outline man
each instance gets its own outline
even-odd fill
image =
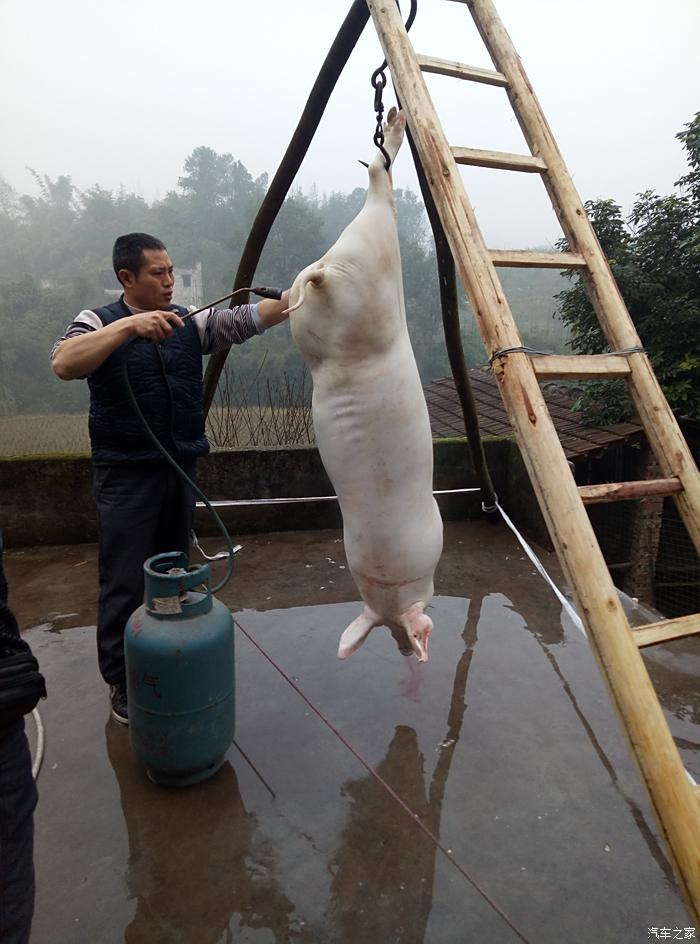
[[[119,723],[128,723],[123,637],[126,620],[143,601],[143,561],[162,551],[179,550],[188,553],[194,506],[192,491],[157,449],[134,410],[121,370],[126,359],[130,385],[149,427],[191,479],[197,457],[208,452],[202,394],[202,356],[245,341],[287,318],[288,290],[279,301],[264,299],[255,304],[217,311],[210,309],[183,321],[186,310],[171,303],[174,283],[172,262],[162,241],[141,232],[118,237],[113,248],[113,266],[124,293],[118,301],[104,307],[80,312],[51,352],[53,371],[63,380],[86,378],[90,389],[89,423],[98,521],[100,595],[98,611],[97,641],[100,672],[110,687],[112,714]]]

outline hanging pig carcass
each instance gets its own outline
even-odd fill
[[[320,455],[338,496],[344,524],[344,543],[348,564],[365,605],[362,613],[342,632],[337,656],[344,659],[357,650],[374,627],[388,625],[401,651],[427,661],[432,620],[424,611],[433,593],[433,574],[442,550],[442,521],[432,493],[433,455],[428,413],[406,325],[398,236],[391,175],[380,152],[369,166],[369,190],[364,208],[325,255],[300,273],[291,288],[290,305],[292,334],[313,376],[313,422]],[[392,162],[404,137],[405,115],[392,108],[387,117],[384,146]]]

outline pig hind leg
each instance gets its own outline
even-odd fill
[[[406,123],[405,114],[394,107],[391,107],[387,115],[387,120],[384,125],[384,147],[392,160],[394,159],[402,143],[405,131]]]
[[[393,107],[389,110],[384,128],[384,148],[392,163],[403,141],[406,124],[405,114]],[[384,155],[379,151],[369,165],[370,183],[381,187],[388,186],[391,190],[391,179],[387,175]]]

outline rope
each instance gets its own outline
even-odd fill
[[[583,623],[575,609],[559,589],[547,572],[544,566],[523,536],[517,529],[496,498],[495,506],[505,522],[514,534],[522,548],[537,570],[549,585],[572,620],[575,626],[587,637]],[[484,512],[489,509],[483,508]]]
[[[449,851],[419,817],[368,762],[364,758],[360,753],[323,714],[294,681],[272,658],[243,627],[238,621],[234,620],[236,626],[273,667],[297,693],[307,705],[387,792],[443,854],[465,879],[501,918],[524,944],[530,944],[505,913],[469,873],[466,869],[459,864]]]
[[[495,507],[500,513],[504,521],[515,535],[520,545],[541,575],[550,586],[574,624],[582,633],[588,639],[584,625],[577,612],[556,585],[533,550],[505,512],[496,499]],[[692,786],[697,787],[697,782],[690,772],[684,767],[686,775]],[[486,511],[491,510],[482,504],[482,509]]]
[[[531,356],[557,356],[550,352],[545,352],[533,349],[524,345],[522,346],[517,346],[502,348],[493,353],[488,362],[488,366],[492,367],[494,360],[505,356],[511,353],[525,353]],[[645,348],[639,347],[632,347],[589,356],[600,357],[605,357],[613,355],[618,355],[625,356],[631,354],[638,353],[647,354]]]

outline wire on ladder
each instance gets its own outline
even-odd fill
[[[511,353],[524,353],[533,356],[557,356],[550,352],[545,352],[533,349],[526,345],[502,348],[493,353],[488,361],[488,366],[492,367],[494,361]],[[622,356],[637,353],[647,354],[645,347],[637,346],[589,356],[605,357],[615,355],[620,355]]]

